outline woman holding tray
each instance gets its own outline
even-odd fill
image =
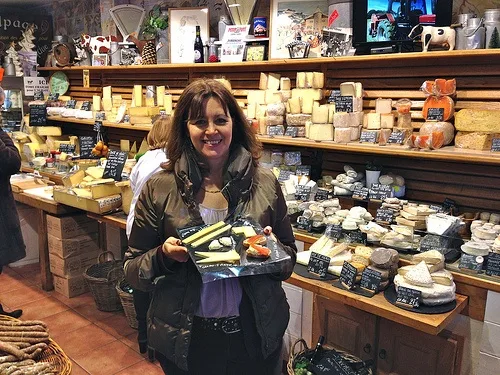
[[[257,165],[261,146],[232,94],[218,80],[202,79],[191,83],[184,91],[178,101],[172,123],[172,129],[167,145],[168,162],[164,164],[164,170],[154,175],[146,184],[136,205],[134,222],[129,240],[129,249],[125,256],[124,270],[127,278],[134,288],[153,291],[153,297],[148,315],[148,344],[155,348],[157,357],[167,375],[184,374],[280,374],[282,338],[289,321],[289,308],[281,283],[291,275],[296,257],[295,241],[280,186],[272,172]],[[221,279],[203,284],[199,272],[177,234],[176,229],[223,221],[230,223],[240,216],[250,218],[261,226],[266,234],[273,234],[289,257],[275,273]]]

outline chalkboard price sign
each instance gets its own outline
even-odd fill
[[[356,275],[357,277],[357,268],[345,261],[344,261],[340,276],[340,282],[348,289],[353,289],[355,285]]]
[[[268,126],[267,131],[268,129],[268,135],[271,136],[283,136],[284,134],[284,128],[282,125],[279,125],[275,126]]]
[[[421,291],[419,290],[399,286],[397,289],[397,295],[396,304],[400,304],[406,306],[414,308],[419,308],[422,298]]]
[[[378,208],[376,214],[376,216],[375,221],[389,224],[392,223],[394,216],[393,210],[392,209],[382,208]]]
[[[296,187],[295,199],[297,200],[308,201],[310,197],[311,193],[311,186],[300,185],[296,186]]]
[[[491,151],[494,152],[500,152],[500,138],[493,138],[492,140],[492,144]]]
[[[321,277],[325,277],[330,263],[330,257],[315,252],[311,252],[311,253],[307,268],[308,272],[317,274]]]
[[[498,253],[490,252],[488,256],[488,258],[486,266],[486,274],[492,276],[500,276],[500,254]]]
[[[388,143],[397,144],[403,144],[405,136],[405,133],[403,132],[392,132],[387,141]]]
[[[336,103],[336,98],[341,96],[340,91],[341,90],[335,89],[333,90],[331,90],[331,92],[328,98],[327,99],[327,103]]]
[[[296,167],[296,175],[299,176],[309,176],[311,171],[311,166],[309,165],[300,165]]]
[[[84,101],[82,104],[81,108],[79,109],[86,111],[90,111],[91,109],[91,102],[89,101]]]
[[[103,125],[102,121],[98,120],[96,120],[93,127],[93,130],[97,132],[100,132],[101,130],[102,125]]]
[[[377,184],[372,184],[371,188],[369,190],[369,199],[372,200],[378,200],[382,201],[387,198],[392,196],[392,189],[389,185]]]
[[[343,230],[342,235],[343,233],[343,236],[344,242],[349,243],[355,244],[366,245],[367,241],[367,234],[362,232],[359,230]]]
[[[87,158],[92,158],[92,150],[94,147],[96,143],[95,137],[93,136],[81,136],[79,137],[80,149],[80,156],[82,159]]]
[[[59,94],[57,93],[51,93],[48,95],[48,99],[46,100],[54,101],[58,99],[59,98]]]
[[[108,157],[103,174],[103,178],[112,178],[116,181],[121,181],[121,175],[125,164],[127,160],[128,154],[127,152],[111,150],[109,153]]]
[[[29,113],[29,121],[30,121],[29,125],[32,126],[44,126],[48,124],[46,124],[47,116],[46,105],[44,104],[39,104],[37,105],[31,105],[29,108],[30,112]]]
[[[97,120],[101,121],[105,120],[105,112],[97,112],[95,115],[95,120]]]
[[[341,225],[337,224],[329,224],[326,229],[324,233],[328,233],[328,236],[333,239],[338,240],[342,235],[342,229]]]
[[[74,109],[76,106],[76,100],[68,100],[66,103],[66,108]]]
[[[290,126],[286,127],[285,136],[296,137],[298,136],[298,127]]]
[[[356,371],[351,368],[350,363],[343,358],[339,353],[332,349],[333,350],[324,351],[318,361],[314,361],[311,367],[311,371],[315,374],[321,374],[350,375],[356,375],[364,373],[360,371]]]
[[[292,174],[293,176],[293,172],[289,170],[286,170],[282,169],[279,171],[278,180],[279,182],[283,182],[289,179]]]
[[[70,144],[60,144],[59,146],[59,150],[60,152],[71,153],[75,153],[76,145]]]
[[[335,108],[336,112],[353,112],[353,97],[351,96],[338,96],[336,97],[335,98]]]
[[[363,271],[363,272],[361,276],[360,287],[374,292],[375,294],[378,290],[381,282],[381,273],[377,271],[367,268]]]
[[[312,222],[305,217],[301,216],[300,215],[297,219],[297,223],[296,225],[297,229],[305,230],[306,231],[310,232],[312,229]]]
[[[353,199],[363,200],[367,200],[369,195],[369,189],[365,187],[355,187],[355,188],[352,195]]]
[[[359,142],[364,143],[376,143],[377,139],[377,133],[375,132],[366,131],[362,131],[360,137]]]
[[[444,108],[429,108],[427,114],[427,121],[444,121]]]
[[[318,189],[316,193],[314,198],[316,202],[317,201],[321,201],[326,200],[328,199],[329,191],[325,189],[319,188]]]
[[[432,204],[428,207],[432,210],[437,211],[435,212],[440,213],[444,212],[444,210],[442,206],[440,205]]]
[[[478,272],[479,273],[482,269],[484,262],[484,258],[481,256],[477,256],[469,254],[462,253],[461,258],[460,256],[459,268],[463,269],[467,269]]]

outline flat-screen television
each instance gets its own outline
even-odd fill
[[[420,47],[420,43],[417,44],[407,36],[416,24],[436,26],[450,26],[452,17],[452,8],[453,0],[353,0],[353,45],[356,49],[356,54],[362,54],[410,51]]]

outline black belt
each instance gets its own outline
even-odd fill
[[[228,334],[236,333],[241,331],[241,321],[239,316],[226,317],[216,318],[207,318],[195,316],[194,318],[194,322],[196,325],[198,327],[205,330],[218,331]]]

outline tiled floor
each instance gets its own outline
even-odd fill
[[[90,293],[75,297],[70,299],[54,291],[46,292],[41,289],[39,264],[34,264],[16,268],[4,267],[3,272],[0,276],[0,302],[6,311],[17,309],[23,309],[22,320],[42,320],[47,323],[51,337],[61,347],[71,360],[73,365],[72,375],[158,375],[163,374],[158,362],[152,363],[147,360],[147,355],[140,354],[136,339],[137,331],[129,327],[123,312],[110,313],[98,311]]]

